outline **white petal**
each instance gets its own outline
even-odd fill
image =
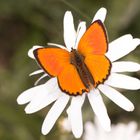
[[[80,22],[78,26],[76,38],[76,43],[74,47],[74,49],[77,49],[78,45],[79,42],[84,33],[85,33],[86,29],[86,22]]]
[[[63,111],[67,104],[69,100],[69,96],[64,94],[63,96],[62,96],[57,100],[49,111],[43,123],[42,128],[42,134],[46,135],[47,134],[48,134],[54,125],[56,121]]]
[[[20,94],[17,99],[17,103],[21,105],[24,104],[25,104],[31,101],[37,93],[39,93],[44,89],[46,89],[46,84],[42,84],[44,85],[40,85],[29,89]]]
[[[35,86],[44,78],[48,76],[48,74],[46,73],[44,74],[39,78],[37,80],[34,84]]]
[[[102,125],[102,126],[106,131],[110,131],[111,129],[109,116],[108,116],[106,108],[102,98],[99,92],[99,90],[95,89],[93,90],[91,90],[89,94],[88,92],[88,98],[92,108],[99,120],[101,125]]]
[[[134,90],[140,89],[140,80],[137,79],[132,77],[121,74],[113,73],[107,78],[109,79],[105,81],[105,84],[115,87],[121,88],[125,89]]]
[[[114,72],[132,72],[139,71],[140,69],[140,64],[134,62],[124,61],[119,61],[121,62],[116,62],[112,63],[112,67],[111,71]]]
[[[92,122],[87,122],[86,121],[85,125],[84,129],[85,127],[85,132],[83,138],[83,140],[97,140],[97,136],[98,138],[97,134],[97,130],[95,126],[95,124],[94,126]]]
[[[45,92],[43,92],[39,94],[37,94],[35,98],[29,103],[25,109],[25,112],[28,114],[30,114],[38,111],[47,106],[56,100],[61,96],[65,93],[63,93],[57,88],[55,87],[51,88],[53,89],[48,90]]]
[[[125,124],[121,123],[117,124],[119,125],[114,126],[114,134],[112,131],[113,135],[112,135],[114,138],[114,140],[123,140],[125,138],[127,140],[126,137],[126,133],[125,135],[126,131],[126,130],[125,126],[126,128]]]
[[[133,139],[133,136],[137,130],[137,123],[135,122],[131,122],[127,125],[126,125],[125,131],[126,129],[126,139],[131,140],[132,137]],[[134,140],[135,140],[135,139],[134,138]]]
[[[51,89],[54,85],[55,87],[57,80],[56,78],[53,78],[51,79],[44,84],[31,88],[25,91],[18,96],[17,100],[18,104],[25,104],[29,102],[35,98],[37,94],[41,95],[43,93],[47,93],[45,92],[49,90],[47,89]]]
[[[60,48],[63,49],[67,50],[68,52],[68,49],[62,45],[53,43],[47,43],[47,45],[51,46],[55,46]]]
[[[44,72],[44,70],[40,69],[38,70],[37,70],[29,74],[29,76],[31,76],[39,74]]]
[[[109,135],[107,135],[113,131],[105,131],[103,128],[103,126],[102,128],[98,118],[95,116],[94,119],[94,124],[96,127],[96,129],[97,133],[96,131],[97,139],[102,140],[103,140],[106,139],[104,140],[109,139]],[[112,130],[111,127],[110,130]]]
[[[64,39],[66,46],[70,52],[71,50],[71,48],[74,47],[76,36],[76,32],[75,31],[73,17],[71,12],[69,11],[67,11],[64,16]]]
[[[116,90],[106,85],[99,85],[98,87],[102,92],[104,95],[105,95],[111,100],[115,103],[122,108],[127,111],[133,111],[134,110],[134,106],[132,102],[130,101],[124,96],[119,92]]]
[[[37,46],[33,46],[30,50],[29,48],[28,55],[29,57],[33,59],[35,59],[33,52],[35,50],[39,48],[43,48],[43,46],[41,46],[35,45]]]
[[[103,8],[103,7],[99,9],[95,15],[92,21],[92,23],[97,20],[101,20],[103,23],[105,20],[107,12],[106,8]]]
[[[72,130],[71,129],[71,125],[69,120],[67,119],[69,118],[64,118],[60,121],[60,125],[65,132],[71,132]]]
[[[138,131],[133,137],[132,139],[135,140],[140,140],[140,131]]]
[[[71,104],[69,108],[68,114],[68,118],[71,124],[72,131],[74,135],[76,138],[80,138],[83,132],[83,126],[82,113],[81,109],[85,99],[85,98],[84,94],[83,96],[79,96],[75,97],[72,98]]]
[[[129,34],[127,35],[125,35],[115,40],[109,44],[108,53],[107,51],[106,55],[112,62],[119,59],[128,54],[136,48],[140,43],[140,39],[133,39],[133,37]]]

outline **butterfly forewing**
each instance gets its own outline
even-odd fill
[[[111,64],[109,60],[105,55],[106,51],[107,53],[108,47],[107,34],[105,28],[103,24],[100,20],[97,20],[90,26],[82,37],[79,43],[78,47],[78,51],[85,57],[85,61],[84,62],[87,66],[92,75],[93,78],[95,83],[94,86],[95,88],[99,83],[103,83],[105,79],[107,79],[108,76],[110,72],[111,66]]]
[[[108,44],[106,31],[104,26],[102,22],[100,20],[96,20],[98,21],[93,22],[84,34],[80,40],[78,46],[78,50],[81,54],[85,56],[85,57],[91,54],[93,54],[104,55],[108,48]]]
[[[69,57],[69,52],[63,49],[57,48],[38,48],[40,49],[36,49],[34,52],[35,57],[37,61],[44,70],[45,71],[50,75],[53,76],[58,76],[61,71],[62,73],[62,71],[69,62],[70,56]]]

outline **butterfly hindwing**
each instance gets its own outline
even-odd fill
[[[83,95],[81,94],[87,90],[82,81],[74,65],[70,64],[68,65],[67,65],[65,69],[63,71],[58,77],[58,81],[60,86],[63,91],[71,95]]]
[[[107,56],[101,55],[90,55],[86,57],[85,60],[86,61],[84,61],[88,68],[91,73],[94,80],[94,87],[95,87],[99,84],[104,82],[104,80],[106,80],[110,72],[110,68],[111,66],[110,61],[105,57]]]

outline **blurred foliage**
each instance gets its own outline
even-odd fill
[[[40,130],[43,120],[50,106],[42,111],[39,112],[32,115],[26,115],[24,112],[24,107],[18,106],[16,102],[17,96],[23,91],[33,86],[33,84],[37,77],[28,77],[29,73],[37,69],[36,63],[32,60],[28,58],[27,53],[32,46],[37,44],[45,46],[47,42],[52,42],[60,44],[64,44],[63,39],[63,16],[66,10],[71,10],[74,16],[75,22],[76,27],[80,19],[87,21],[88,26],[89,25],[96,11],[101,7],[106,7],[108,10],[108,14],[105,22],[108,32],[109,36],[109,40],[113,40],[118,37],[128,33],[130,33],[135,37],[140,38],[140,0],[118,0],[114,1],[110,0],[51,0],[0,0],[0,97],[0,139],[7,140],[46,140],[53,139],[70,140],[74,140],[73,135],[63,133],[59,127],[57,122],[51,133],[46,136],[42,136]],[[136,108],[134,112],[128,113],[121,109],[104,97],[108,110],[110,116],[113,123],[116,123],[122,121],[126,122],[130,120],[135,120],[140,124],[139,116],[140,118],[140,102],[139,104],[140,96],[140,91],[122,91],[135,105]],[[89,120],[93,120],[94,115],[92,112],[88,102],[86,102],[83,108],[84,121]],[[123,59],[135,60],[135,62],[140,62],[140,46],[132,53]],[[139,78],[140,76],[140,71],[132,75]]]

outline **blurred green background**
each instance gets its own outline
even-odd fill
[[[34,114],[30,115],[26,115],[24,112],[24,106],[17,106],[16,99],[19,94],[25,90],[33,86],[34,82],[39,76],[29,77],[28,74],[38,69],[36,63],[27,56],[28,50],[34,45],[41,45],[46,46],[47,42],[52,42],[60,44],[64,44],[63,39],[63,17],[66,10],[69,10],[73,12],[76,27],[80,20],[86,20],[88,26],[97,10],[101,7],[106,7],[108,11],[107,17],[105,22],[108,32],[110,42],[118,37],[128,33],[130,33],[135,37],[140,38],[140,0],[70,0],[0,0],[0,140],[48,140],[52,139],[63,140],[74,140],[73,135],[65,133],[61,129],[58,122],[55,126],[50,133],[46,136],[41,135],[40,129],[44,118],[50,106]],[[123,110],[104,97],[108,110],[112,123],[127,122],[133,120],[140,124],[140,91],[125,91],[120,91],[133,102],[135,106],[134,112],[128,113]],[[86,102],[84,106],[83,111],[84,121],[89,120],[93,120],[94,115],[88,102]],[[128,60],[132,60],[136,62],[140,62],[140,47],[134,51],[123,59]],[[138,73],[129,74],[135,77],[140,78],[140,72],[136,72]],[[64,112],[60,119],[66,115]]]

